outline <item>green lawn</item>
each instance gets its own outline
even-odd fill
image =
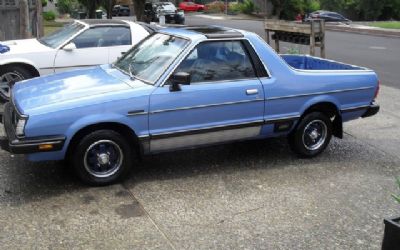
[[[380,22],[370,23],[369,25],[371,26],[383,28],[392,29],[400,29],[400,21],[390,21],[388,22]]]

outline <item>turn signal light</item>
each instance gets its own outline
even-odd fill
[[[39,150],[44,150],[42,151],[49,150],[53,149],[53,145],[51,144],[42,144],[38,146],[39,148]]]

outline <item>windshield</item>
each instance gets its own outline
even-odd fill
[[[156,33],[143,41],[131,50],[123,57],[115,63],[115,66],[124,72],[129,74],[131,76],[152,84],[155,82],[173,61],[183,50],[189,42],[187,40],[169,35],[158,33]]]
[[[55,48],[56,48],[62,44],[68,39],[69,39],[74,35],[84,28],[84,25],[81,24],[77,22],[73,22],[64,26],[63,28],[56,31],[47,36],[40,38],[39,41],[44,44],[50,47]]]

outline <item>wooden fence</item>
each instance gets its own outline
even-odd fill
[[[36,0],[0,0],[0,41],[16,39],[28,38],[33,36],[37,36],[38,32],[37,15]]]
[[[321,57],[325,58],[325,25],[324,20],[318,20],[312,20],[306,23],[298,23],[289,21],[275,20],[266,20],[265,23],[266,40],[270,45],[270,32],[273,32],[272,38],[275,42],[275,49],[279,54],[280,50],[279,41],[305,45],[310,45],[310,55],[315,55],[315,48],[318,47],[320,48],[320,53]]]

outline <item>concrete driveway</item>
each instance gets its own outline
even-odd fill
[[[42,248],[59,249],[269,249],[379,249],[383,232],[383,218],[400,215],[399,207],[389,195],[396,190],[393,177],[400,175],[399,140],[399,90],[383,86],[380,98],[384,108],[379,115],[371,118],[354,121],[345,126],[346,134],[343,140],[334,139],[326,152],[315,159],[298,159],[291,153],[285,140],[254,141],[147,157],[123,184],[98,188],[83,186],[72,174],[69,167],[58,163],[36,164],[27,162],[22,156],[12,156],[0,151],[0,249]]]

